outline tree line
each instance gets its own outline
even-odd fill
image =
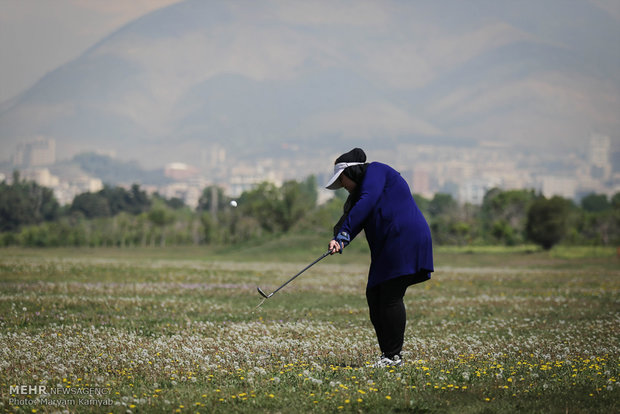
[[[342,206],[347,195],[344,190],[337,190],[333,199],[319,206],[316,178],[312,176],[302,181],[289,180],[279,186],[265,182],[244,193],[237,199],[238,207],[232,207],[222,188],[215,186],[205,187],[195,210],[177,198],[166,198],[156,193],[149,196],[137,183],[128,189],[106,185],[101,191],[78,194],[70,205],[60,206],[50,189],[21,178],[16,171],[11,184],[0,182],[0,246],[16,245],[37,247],[58,246],[156,246],[202,244],[231,244],[293,232],[311,232],[330,236],[332,227],[342,213]],[[620,192],[609,199],[605,194],[591,194],[583,198],[579,204],[558,196],[547,198],[532,190],[503,190],[495,188],[487,192],[481,205],[460,204],[449,194],[435,194],[430,200],[414,193],[415,200],[427,219],[436,245],[483,245],[488,244],[513,245],[534,243],[547,250],[559,243],[577,245],[620,245]]]

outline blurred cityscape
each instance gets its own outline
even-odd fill
[[[475,147],[456,147],[425,145],[400,145],[395,149],[369,150],[369,161],[377,160],[391,165],[399,171],[408,182],[413,192],[431,199],[435,193],[448,193],[461,203],[481,204],[485,194],[490,188],[513,189],[532,189],[548,197],[556,195],[577,201],[589,193],[612,195],[620,191],[620,171],[618,151],[608,135],[593,134],[584,140],[583,152],[560,158],[557,154],[520,153],[498,144],[483,143]],[[70,204],[76,195],[86,192],[97,192],[106,184],[129,187],[136,182],[149,193],[158,193],[164,197],[181,199],[190,207],[196,206],[204,188],[213,185],[223,188],[227,195],[235,197],[259,183],[265,181],[280,185],[287,180],[300,180],[315,174],[319,187],[319,203],[329,199],[333,193],[321,187],[329,178],[333,161],[330,157],[309,157],[297,148],[287,148],[293,156],[255,159],[251,162],[232,159],[224,148],[214,145],[201,151],[201,165],[194,166],[181,162],[170,162],[159,172],[165,179],[160,184],[146,183],[135,177],[129,176],[110,182],[103,177],[89,174],[65,161],[57,162],[64,154],[57,154],[55,140],[39,137],[18,146],[11,159],[0,172],[0,180],[12,181],[12,171],[19,170],[20,176],[52,189],[60,204]],[[103,157],[115,159],[114,153],[98,153]]]

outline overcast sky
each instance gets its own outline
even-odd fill
[[[4,102],[28,88],[48,72],[77,57],[95,43],[124,25],[143,15],[182,0],[0,0],[0,88],[0,102]]]

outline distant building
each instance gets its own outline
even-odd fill
[[[432,194],[430,186],[430,174],[428,170],[425,169],[415,168],[412,173],[411,190],[413,193],[422,195],[424,197],[432,197]]]
[[[187,180],[196,176],[199,172],[196,168],[186,164],[178,162],[167,164],[164,171],[164,175],[169,178],[179,181]]]
[[[471,179],[464,182],[459,185],[458,194],[458,199],[459,203],[463,204],[467,203],[475,205],[481,205],[487,192],[494,187],[498,187],[500,180],[498,179],[494,180],[488,179]]]
[[[245,165],[238,165],[231,168],[230,172],[228,194],[233,197],[239,197],[243,192],[251,190],[261,183],[266,182],[272,183],[277,186],[282,185],[282,180],[277,177],[275,171],[266,171],[262,168]]]
[[[13,166],[26,168],[31,167],[49,166],[56,162],[56,155],[55,140],[50,138],[41,137],[37,137],[33,142],[19,144],[12,160]]]
[[[174,183],[164,187],[159,190],[160,194],[161,195],[168,199],[175,198],[181,199],[188,207],[195,208],[198,206],[199,200],[202,194],[202,190],[206,184],[199,180],[187,183],[184,182]]]
[[[217,168],[225,164],[226,160],[226,150],[222,147],[216,144],[215,144],[201,150],[201,161],[203,169],[212,169]]]
[[[61,205],[67,205],[72,203],[75,196],[88,192],[93,193],[100,191],[104,187],[101,179],[84,176],[75,178],[70,181],[61,181],[56,185],[52,187],[55,196]]]
[[[573,178],[558,176],[542,176],[540,179],[540,189],[545,197],[559,196],[570,199],[574,199],[577,195],[578,181]]]
[[[608,180],[611,176],[612,172],[611,151],[611,140],[609,136],[607,136],[596,134],[590,135],[588,153],[588,161],[591,167],[590,173],[592,177],[604,180]]]
[[[27,169],[21,172],[22,178],[25,179],[36,182],[39,185],[45,187],[54,187],[59,185],[59,177],[55,176],[50,173],[49,169],[45,168],[40,168],[38,169]]]

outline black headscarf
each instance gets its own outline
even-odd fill
[[[355,148],[350,151],[340,156],[336,159],[335,164],[343,162],[360,162],[365,163],[367,158],[365,152],[359,148]],[[357,184],[359,184],[362,182],[365,175],[367,164],[362,164],[358,165],[352,166],[346,168],[342,173],[349,178]]]
[[[342,162],[358,162],[365,163],[347,167],[342,173],[357,184],[356,189],[348,197],[343,206],[343,214],[333,229],[334,235],[335,237],[351,209],[355,204],[359,198],[360,194],[360,186],[365,176],[368,163],[365,162],[367,158],[365,152],[359,148],[355,148],[350,151],[341,155],[336,159],[335,164]]]

